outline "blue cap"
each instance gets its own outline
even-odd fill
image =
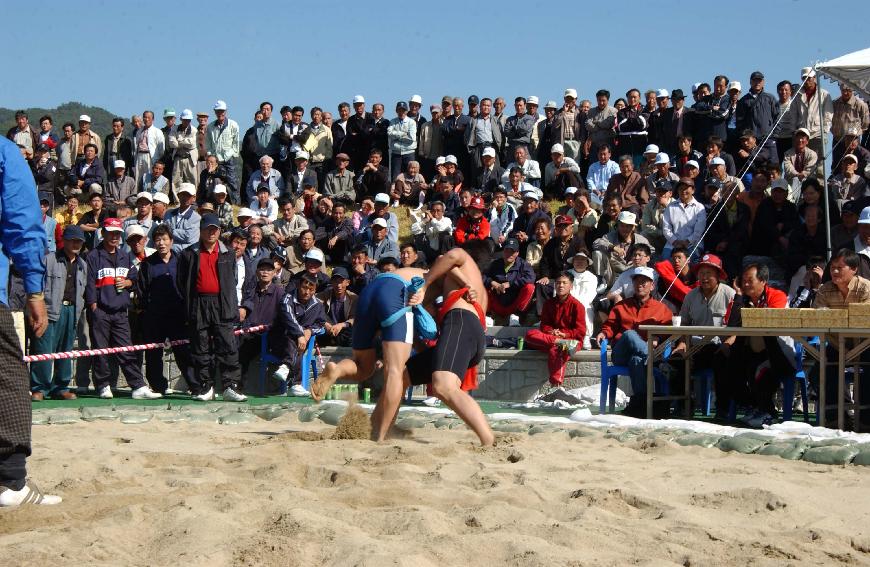
[[[504,243],[503,248],[507,249],[511,249],[515,251],[519,250],[520,246],[518,240],[515,238],[508,238]]]
[[[219,219],[217,215],[209,213],[202,216],[200,223],[200,229],[206,228],[210,226],[220,227]]]
[[[83,229],[76,225],[69,225],[64,228],[62,237],[66,240],[73,240],[75,239],[83,241],[85,240],[85,235]]]
[[[337,266],[332,271],[331,278],[335,278],[350,279],[350,276],[347,269],[341,266]]]
[[[396,108],[397,112],[399,109],[407,111],[408,109],[408,104],[404,101],[399,101],[396,106]]]

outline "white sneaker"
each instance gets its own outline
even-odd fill
[[[520,321],[518,316],[512,313],[509,317],[509,326],[512,327],[516,327],[520,326]]]
[[[247,400],[247,396],[243,394],[237,392],[231,388],[227,388],[222,392],[222,397],[224,401],[243,402]]]
[[[193,395],[191,399],[202,401],[209,401],[214,400],[214,391],[213,387],[210,387],[209,390],[202,394],[198,395]]]
[[[272,375],[273,378],[277,380],[282,382],[286,382],[289,375],[290,368],[286,365],[282,364]]]
[[[62,502],[62,497],[54,495],[42,494],[36,485],[28,480],[22,489],[16,491],[6,487],[0,487],[0,507],[12,507],[26,504],[55,505]]]
[[[107,385],[99,389],[99,397],[103,399],[111,399],[114,397],[110,386]]]
[[[132,393],[132,398],[137,400],[146,399],[158,399],[163,397],[162,394],[152,391],[150,387],[146,385],[136,389]]]
[[[437,407],[441,405],[441,401],[439,398],[432,396],[434,397],[429,397],[422,401],[423,404],[430,407]]]
[[[296,397],[307,397],[311,395],[304,387],[299,384],[294,384],[289,390],[289,395]]]

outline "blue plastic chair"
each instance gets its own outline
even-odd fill
[[[314,355],[317,336],[324,334],[325,330],[321,329],[317,332],[313,333],[307,344],[306,350],[303,354],[300,364],[300,373],[301,385],[308,391],[312,374],[315,381],[319,372]],[[266,375],[268,364],[274,363],[275,364],[279,363],[283,360],[271,354],[268,349],[268,333],[261,333],[261,351],[259,371],[259,387],[260,395],[265,395],[266,391]],[[286,395],[287,389],[287,382],[282,382],[279,392],[280,395]]]
[[[617,383],[617,376],[629,376],[629,370],[627,366],[612,365],[608,363],[607,356],[607,352],[608,340],[601,340],[600,346],[601,364],[601,380],[599,413],[603,414],[607,412],[607,405],[606,403],[609,399],[609,411],[614,412]],[[669,388],[667,380],[658,368],[654,368],[655,389],[665,394],[669,394]],[[666,346],[665,358],[666,358],[671,346]]]
[[[795,388],[795,382],[800,384],[802,399],[802,408],[804,415],[804,421],[809,423],[808,399],[808,378],[804,370],[803,365],[804,349],[802,343],[796,342],[795,346],[796,370],[794,377],[784,377],[783,382],[783,421],[789,421],[792,419]]]

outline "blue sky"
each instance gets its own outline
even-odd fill
[[[749,74],[757,68],[766,73],[769,91],[782,79],[798,80],[800,67],[867,47],[866,24],[870,19],[870,2],[849,2],[850,14],[843,7],[802,0],[708,2],[668,1],[588,3],[526,2],[504,1],[453,5],[446,2],[258,2],[100,1],[58,2],[47,0],[36,10],[30,2],[6,2],[4,6],[4,78],[0,83],[0,106],[15,108],[29,106],[51,107],[72,100],[97,105],[127,117],[148,107],[160,112],[166,106],[208,111],[218,97],[228,103],[231,116],[244,128],[261,100],[306,107],[317,104],[329,110],[358,94],[385,103],[390,117],[396,101],[420,93],[426,107],[444,95],[531,96],[559,101],[566,86],[576,88],[582,98],[592,98],[598,88],[608,88],[617,98],[630,87],[682,89],[688,93],[691,84],[723,73],[747,86]]]

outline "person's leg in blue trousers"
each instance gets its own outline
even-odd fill
[[[30,390],[35,393],[39,392],[48,398],[51,387],[53,362],[49,361],[44,361],[40,362],[33,362],[30,366]],[[42,337],[30,336],[30,354],[44,354],[56,352],[56,338],[58,326],[58,321],[49,321],[48,327]]]
[[[634,396],[641,396],[646,394],[646,368],[648,352],[646,342],[635,330],[627,330],[612,347],[612,359],[615,365],[628,366]]]
[[[76,335],[76,307],[72,305],[62,305],[55,332],[55,344],[56,352],[72,352]],[[54,373],[50,392],[50,396],[58,396],[67,392],[72,378],[72,361],[68,359],[61,359],[54,362]]]

